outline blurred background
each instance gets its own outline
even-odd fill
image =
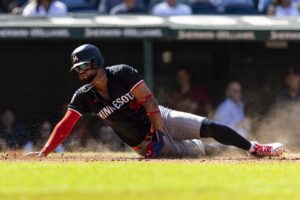
[[[300,147],[299,135],[300,125],[299,121],[300,111],[300,17],[300,0],[71,0],[54,1],[50,0],[0,0],[0,148],[2,152],[8,149],[26,151],[38,150],[43,147],[55,125],[62,117],[73,94],[80,85],[76,75],[69,72],[71,64],[70,55],[74,48],[84,43],[91,43],[99,47],[103,52],[107,66],[125,63],[139,70],[155,94],[161,104],[171,108],[208,117],[231,127],[247,138],[267,142],[278,140],[286,144],[289,149],[296,150]],[[101,121],[99,117],[92,115],[86,115],[79,122],[68,139],[55,152],[76,151],[129,151],[128,147],[116,137],[115,133]]]

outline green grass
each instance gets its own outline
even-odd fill
[[[169,162],[133,161],[111,162],[36,162],[0,162],[0,199],[118,199],[139,199],[143,200],[162,199],[183,199],[187,200],[206,199],[290,199],[300,199],[300,163],[261,162],[255,163],[214,163],[167,161]]]

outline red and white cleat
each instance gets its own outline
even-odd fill
[[[252,146],[250,150],[249,151],[250,154],[256,156],[260,157],[267,156],[271,156],[269,157],[276,156],[281,156],[283,153],[284,149],[284,145],[280,143],[261,144],[260,144],[256,142],[251,142]]]

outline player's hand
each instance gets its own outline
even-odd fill
[[[44,153],[40,152],[31,152],[25,155],[28,157],[33,157],[31,158],[40,157],[46,157],[46,155]]]

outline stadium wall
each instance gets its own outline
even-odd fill
[[[189,25],[182,25],[182,19],[166,18],[140,18],[131,16],[115,18],[104,17],[107,21],[91,16],[87,17],[60,19],[25,19],[0,16],[0,49],[1,71],[0,75],[1,93],[0,104],[13,108],[24,120],[33,121],[45,116],[55,118],[62,103],[69,101],[73,93],[79,85],[76,76],[69,73],[70,63],[70,53],[75,47],[83,43],[93,43],[102,49],[108,65],[127,63],[138,69],[148,80],[153,81],[153,88],[156,94],[162,93],[175,87],[174,73],[177,66],[185,66],[193,72],[195,82],[200,82],[208,87],[214,106],[222,100],[226,83],[230,80],[238,80],[244,85],[246,102],[250,112],[263,113],[267,111],[274,98],[282,85],[283,74],[289,66],[299,65],[300,39],[298,30],[300,30],[297,20],[290,19],[281,24],[275,19],[264,17],[264,22],[270,25],[253,25],[254,22],[259,24],[260,19],[235,17],[211,18],[210,24],[215,26],[203,24],[207,18],[195,17]],[[94,20],[97,24],[89,23]],[[119,20],[119,24],[114,23]]]

